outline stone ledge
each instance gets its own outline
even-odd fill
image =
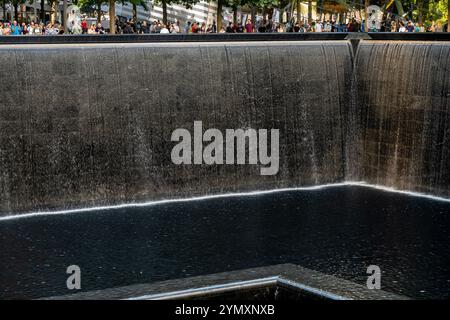
[[[76,294],[43,298],[45,300],[108,300],[115,299],[138,300],[149,300],[159,298],[162,294],[166,294],[169,300],[172,292],[184,292],[188,295],[190,291],[197,289],[205,291],[208,287],[215,286],[220,286],[258,280],[271,280],[275,281],[280,280],[284,282],[302,287],[308,287],[322,293],[325,299],[364,300],[404,300],[410,298],[380,290],[370,290],[363,286],[353,282],[322,273],[293,264],[282,264],[277,265],[199,276],[164,281],[144,284],[139,284],[107,289],[76,293]]]
[[[225,33],[221,34],[153,34],[119,35],[68,35],[46,36],[0,36],[0,45],[5,44],[50,44],[73,43],[143,43],[166,42],[237,42],[260,41],[319,41],[336,40],[357,39],[385,40],[428,41],[450,41],[450,33],[345,33],[336,32],[332,33],[255,33],[229,34]]]

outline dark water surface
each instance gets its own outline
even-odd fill
[[[450,261],[449,256],[450,234],[450,203],[353,186],[346,186],[312,191],[294,191],[252,196],[223,198],[136,208],[118,209],[65,215],[33,217],[21,219],[0,221],[0,298],[32,298],[73,293],[66,288],[66,267],[75,264],[80,266],[82,275],[82,290],[98,289],[284,263],[292,263],[357,282],[365,285],[367,265],[379,265],[382,271],[382,289],[416,298],[450,298]]]

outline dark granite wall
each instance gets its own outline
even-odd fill
[[[324,42],[210,44],[206,43],[111,45],[0,46],[0,69],[5,76],[0,91],[0,214],[41,210],[72,208],[194,195],[338,182],[344,180],[344,125],[352,72],[351,46],[346,41]],[[170,140],[172,131],[179,127],[192,130],[194,120],[202,120],[204,128],[230,129],[245,128],[264,129],[278,128],[280,132],[280,167],[277,176],[261,176],[258,165],[189,165],[175,166],[170,159],[171,149],[176,143]]]
[[[450,42],[425,42],[365,41],[360,44],[355,61],[355,90],[354,113],[355,117],[349,123],[354,133],[355,143],[352,155],[352,164],[347,172],[347,180],[364,180],[372,184],[377,184],[404,190],[410,190],[450,197]]]

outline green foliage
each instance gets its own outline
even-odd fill
[[[393,2],[390,0],[370,0],[368,3],[380,6],[382,9],[386,11],[386,7],[389,3],[388,11],[397,14],[405,13],[404,14],[405,19],[411,19],[417,22],[420,15],[425,25],[430,25],[433,21],[436,22],[446,23],[448,12],[448,3],[450,0],[396,0]],[[363,9],[365,3],[357,0],[331,0],[331,2],[342,4],[349,8],[349,11]]]
[[[255,6],[259,8],[267,8],[276,7],[280,4],[280,0],[247,0],[245,4],[252,6]]]
[[[434,20],[442,23],[446,23],[448,19],[448,10],[449,2],[450,0],[441,0],[443,1],[438,1],[436,2],[434,7],[433,8],[433,16]]]
[[[25,0],[8,0],[10,1],[5,1],[5,3],[13,5],[15,7],[23,4],[27,1]]]
[[[167,5],[183,5],[187,7],[191,7],[200,1],[201,0],[153,0],[153,3],[157,5],[161,5],[163,2]]]
[[[222,0],[223,5],[229,7],[236,8],[247,5],[247,6],[251,7],[255,7],[260,9],[271,8],[279,6],[281,2],[280,0]]]
[[[404,11],[406,19],[411,19],[416,22],[419,21],[419,17],[421,17],[424,24],[427,26],[431,25],[432,22],[439,22],[444,23],[447,21],[448,9],[448,0],[399,0],[400,5]],[[399,14],[398,8],[393,4],[389,9],[392,13]]]
[[[448,12],[448,3],[450,0],[398,0],[398,4],[405,13],[405,18],[417,21],[420,15],[424,24],[429,25],[432,21],[437,22],[446,23]],[[238,8],[244,6],[255,7],[259,9],[278,8],[285,7],[289,2],[293,3],[295,8],[296,0],[214,0],[221,2],[223,6],[234,8]],[[175,4],[184,6],[190,8],[201,0],[153,0],[154,4],[159,5],[163,3],[167,5],[171,5]],[[363,9],[364,3],[358,0],[329,0],[329,1],[340,4],[347,7],[350,11]],[[95,8],[100,4],[107,4],[109,0],[74,0],[73,2],[82,8]],[[144,0],[119,0],[117,1],[123,3],[127,2],[137,6],[141,6],[148,11],[147,2]],[[391,2],[390,0],[371,0],[369,4],[375,4],[383,8],[387,4]],[[399,10],[394,2],[388,9],[397,15]],[[0,0],[0,2],[13,3],[15,2],[22,3],[26,0]],[[322,0],[320,3],[326,2],[327,0]],[[307,0],[302,0],[302,2],[307,2]]]
[[[89,11],[93,9],[97,9],[99,7],[97,6],[105,5],[109,4],[109,0],[76,0],[72,2],[79,7],[83,11]],[[148,11],[149,9],[147,1],[143,0],[118,0],[114,1],[122,4],[129,3],[136,6],[140,6],[144,8],[144,9]]]
[[[15,20],[20,20],[20,18],[18,15],[20,5],[24,4],[27,1],[25,0],[3,0],[1,3],[3,7],[3,4],[10,4],[12,5],[14,9],[14,13],[13,18]],[[31,0],[31,4],[34,2]]]
[[[131,3],[131,4],[136,6],[140,6],[146,10],[147,11],[149,10],[148,3],[144,0],[127,0],[129,1],[124,1],[124,3],[126,2]]]
[[[107,4],[108,2],[108,0],[78,0],[73,2],[76,5],[82,10],[85,10],[89,8],[95,8],[99,6],[100,5]]]

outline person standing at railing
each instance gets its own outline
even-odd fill
[[[323,30],[322,22],[318,20],[316,23],[315,28],[315,32],[322,32]]]
[[[229,22],[227,27],[226,30],[227,33],[235,33],[235,30],[234,30],[232,22]]]
[[[11,35],[21,35],[22,31],[21,27],[18,24],[16,20],[15,21],[14,19],[13,24],[11,27]]]
[[[88,24],[86,19],[83,19],[83,21],[81,23],[82,34],[87,34],[88,30]]]
[[[413,32],[415,31],[415,27],[411,20],[409,20],[406,27],[407,32]]]
[[[391,20],[390,31],[391,32],[397,32],[397,23],[394,19],[392,22]]]
[[[21,34],[26,35],[29,33],[28,30],[27,26],[25,22],[23,22],[21,26]]]
[[[251,33],[254,32],[254,27],[250,19],[249,19],[246,24],[245,27],[245,29],[247,33]]]
[[[162,24],[162,27],[160,31],[160,34],[169,34],[170,32],[168,28],[167,28],[165,24]]]

